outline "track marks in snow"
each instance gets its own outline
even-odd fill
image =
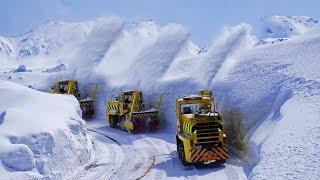
[[[145,177],[147,174],[147,172],[148,174],[154,165],[155,163],[155,156],[154,155],[150,157],[151,165],[150,166],[146,168],[145,173],[140,177],[136,179],[141,179]]]
[[[95,131],[89,130],[90,134],[94,137],[95,140],[93,141],[95,152],[95,157],[90,164],[89,164],[82,169],[75,175],[73,179],[109,179],[113,177],[117,172],[118,170],[122,165],[124,161],[124,153],[121,147],[117,142],[105,135],[101,133]]]
[[[197,179],[201,178],[208,179],[215,177],[222,179],[247,179],[241,167],[234,165],[231,160],[230,163],[217,167],[199,167],[191,166],[187,167],[182,165],[177,155],[175,145],[166,141],[167,135],[161,133],[139,134],[129,134],[120,130],[108,127],[99,123],[87,123],[87,127],[104,137],[111,138],[114,140],[110,140],[111,144],[105,144],[103,148],[111,146],[121,147],[123,153],[121,158],[110,150],[111,156],[109,157],[123,160],[121,164],[117,166],[116,170],[111,171],[107,168],[113,168],[111,166],[98,162],[89,169],[91,171],[98,171],[109,172],[107,173],[101,173],[94,179],[157,179],[178,178]],[[83,176],[83,179],[92,178],[92,176]],[[111,175],[110,172],[114,172]],[[117,145],[118,142],[120,146]]]

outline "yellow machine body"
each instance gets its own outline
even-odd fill
[[[153,130],[157,129],[159,125],[158,113],[158,109],[152,109],[144,111],[144,108],[142,96],[142,91],[129,91],[125,92],[119,93],[115,100],[108,101],[107,106],[107,112],[106,114],[108,122],[113,129],[119,127],[124,130],[130,132],[135,133],[140,131]]]
[[[214,102],[212,98],[212,93],[209,91],[201,91],[199,96],[195,96],[183,97],[176,101],[177,123],[177,133],[176,131],[177,148],[178,154],[181,161],[184,165],[193,164],[198,164],[221,163],[225,162],[228,157],[228,149],[226,139],[226,135],[224,134],[222,117],[215,111]]]
[[[51,93],[58,94],[65,94],[74,95],[77,99],[79,96],[78,85],[77,81],[73,80],[68,80],[64,81],[60,81],[54,82],[52,87],[51,89]]]
[[[82,117],[85,119],[90,119],[94,116],[95,112],[95,109],[94,100],[97,89],[97,84],[93,95],[93,97],[89,97],[80,100],[80,95],[78,87],[78,82],[74,80],[66,80],[64,81],[60,81],[54,82],[52,87],[51,88],[51,93],[56,94],[64,94],[71,95],[75,96],[78,100],[82,111]]]

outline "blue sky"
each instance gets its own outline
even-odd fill
[[[63,20],[74,21],[91,20],[98,17],[112,15],[118,16],[126,21],[137,20],[147,20],[151,19],[157,21],[161,26],[170,23],[178,23],[183,25],[190,31],[192,40],[193,40],[202,46],[211,41],[217,36],[223,27],[235,25],[244,22],[251,24],[255,27],[253,32],[258,33],[258,27],[261,16],[280,15],[298,16],[303,15],[312,17],[319,20],[320,16],[319,8],[320,4],[320,0],[264,0],[200,0],[2,0],[0,3],[0,36],[8,36],[20,34],[31,29],[48,20]]]

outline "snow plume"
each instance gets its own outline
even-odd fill
[[[112,44],[118,37],[122,29],[122,25],[121,21],[117,18],[109,17],[111,18],[103,18],[97,19],[94,23],[94,28],[90,32],[86,38],[79,46],[74,52],[75,56],[71,57],[70,64],[73,64],[74,69],[81,69],[83,68],[88,69],[92,69],[92,67],[98,65],[101,61],[107,51],[108,51]]]
[[[137,24],[132,24],[126,25],[118,39],[114,42],[108,51],[105,55],[102,61],[97,68],[97,71],[106,74],[119,74],[124,72],[128,70],[138,55],[148,47],[155,43],[159,35],[160,31],[160,27],[153,21],[144,21]]]
[[[128,74],[134,74],[134,76],[130,76],[131,80],[128,82],[135,83],[136,88],[142,86],[146,86],[153,82],[154,82],[162,77],[168,68],[172,61],[176,56],[179,52],[181,48],[186,42],[188,38],[188,34],[186,30],[182,26],[178,25],[168,25],[161,30],[158,38],[156,42],[149,47],[146,47],[145,51],[144,51],[136,58],[135,63],[131,65],[132,70]]]
[[[201,79],[207,79],[205,83],[206,88],[209,88],[212,80],[217,74],[220,79],[227,74],[230,69],[237,63],[236,57],[237,53],[238,53],[253,46],[255,42],[255,37],[250,34],[251,30],[251,26],[247,24],[243,23],[233,27],[225,28],[223,32],[220,36],[208,49],[206,53],[204,58],[206,62],[205,61],[205,66],[201,67],[203,73]]]
[[[160,78],[164,75],[172,61],[174,59],[184,46],[188,39],[188,34],[186,30],[179,25],[172,24],[159,29],[159,32],[153,31],[151,32],[156,36],[145,40],[149,42],[143,44],[143,45],[134,50],[133,57],[127,57],[130,59],[120,59],[121,63],[117,66],[115,66],[111,69],[107,67],[111,72],[102,72],[103,68],[102,63],[98,68],[98,75],[96,76],[98,81],[104,83],[99,95],[102,101],[98,103],[103,107],[106,99],[112,99],[119,92],[126,90],[131,90],[135,89],[143,91],[145,99],[151,98],[150,102],[153,102],[159,95],[160,91],[157,91],[158,94],[154,95],[154,87],[162,83]],[[122,52],[127,50],[115,47],[120,44],[114,44],[113,48]],[[128,67],[125,72],[121,66],[119,71],[118,67],[123,65]],[[98,115],[104,114],[105,108],[102,108]],[[121,43],[129,43],[121,39]],[[102,77],[106,74],[108,78]],[[112,57],[117,57],[115,53]],[[137,47],[140,41],[137,41]],[[126,66],[126,62],[130,64]],[[107,60],[112,61],[112,58]]]

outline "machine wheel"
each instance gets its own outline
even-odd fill
[[[188,166],[190,165],[190,163],[186,161],[184,148],[183,144],[181,140],[177,140],[177,149],[178,155],[180,160],[183,165]]]
[[[158,117],[152,117],[151,120],[152,120],[150,129],[151,131],[155,131],[158,130],[160,123],[160,121]]]
[[[225,160],[220,160],[214,163],[217,165],[222,165],[227,161]]]
[[[85,105],[81,103],[80,102],[80,107],[82,111],[82,118],[86,120],[89,120],[93,118],[95,113],[95,109],[94,105]]]
[[[114,115],[109,115],[109,121],[110,127],[115,128],[116,128],[118,123],[117,120],[118,122],[118,117]]]
[[[134,118],[136,119],[131,119],[133,124],[133,129],[131,133],[136,134],[141,132],[145,132],[149,129],[145,123],[146,119],[144,118]]]

